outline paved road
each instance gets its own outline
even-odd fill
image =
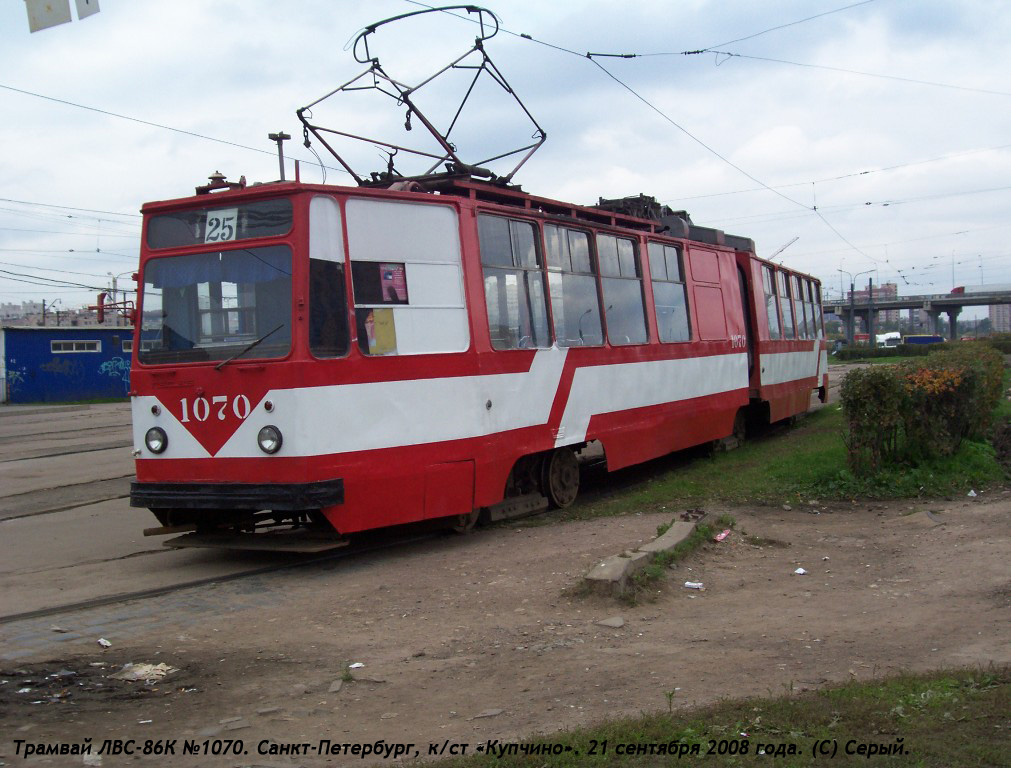
[[[300,559],[271,554],[166,549],[160,537],[144,538],[143,529],[157,523],[147,510],[130,508],[128,497],[133,468],[129,407],[126,403],[97,405],[56,407],[0,406],[0,629],[5,637],[0,650],[0,658],[14,658],[80,637],[81,627],[101,628],[118,621],[153,622],[161,611],[185,610],[194,600],[206,602],[198,590],[134,604],[105,607],[99,612],[69,608],[119,595],[166,590],[180,584],[232,578]],[[249,580],[253,593],[268,593],[269,576]],[[42,612],[64,606],[69,611],[12,621],[12,617]],[[74,623],[79,629],[64,634],[48,631],[52,624]],[[830,402],[834,401],[841,372],[833,365]],[[250,590],[237,584],[215,590],[219,596]]]
[[[827,404],[837,403],[839,398],[839,388],[847,370],[851,369],[854,366],[836,364],[834,365],[830,363],[829,368],[829,387]],[[814,402],[818,402],[815,397]]]
[[[0,406],[0,520],[70,508],[85,503],[127,497],[132,474],[130,415],[127,403],[89,406]]]
[[[128,403],[61,407],[0,406],[0,618],[89,601],[107,596],[170,587],[179,583],[227,576],[263,567],[265,559],[195,550],[172,550],[162,547],[162,538],[144,538],[142,529],[158,524],[149,511],[129,507],[129,485],[133,475],[132,442]]]

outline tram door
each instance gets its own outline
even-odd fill
[[[748,362],[748,371],[749,381],[751,380],[754,367],[754,337],[752,323],[752,317],[750,309],[749,294],[746,276],[744,269],[739,264],[737,268],[742,310],[744,316],[747,354]]]

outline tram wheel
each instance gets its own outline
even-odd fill
[[[580,474],[578,462],[574,453],[569,447],[556,448],[545,460],[543,472],[543,486],[544,492],[553,508],[566,508],[574,502],[578,494],[580,482]]]
[[[747,414],[744,408],[740,408],[735,417],[732,436],[737,439],[739,443],[744,443],[747,433]]]
[[[454,519],[454,523],[451,527],[452,531],[459,534],[464,534],[472,532],[477,525],[480,515],[481,509],[473,509],[470,513],[457,515]]]

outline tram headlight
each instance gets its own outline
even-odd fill
[[[282,434],[278,428],[271,425],[262,428],[257,435],[257,441],[261,450],[268,454],[273,454],[278,452],[282,446],[283,440]]]
[[[168,439],[164,430],[159,427],[153,427],[146,432],[145,437],[145,443],[148,449],[153,453],[160,454],[166,450],[168,443]]]

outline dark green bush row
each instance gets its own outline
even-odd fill
[[[994,334],[985,341],[999,351],[1004,354],[1011,354],[1011,334],[1004,333],[1000,334]]]
[[[965,344],[934,352],[921,360],[886,366],[873,366],[852,371],[844,378],[840,394],[847,425],[846,443],[850,469],[857,475],[873,474],[884,466],[953,454],[965,438],[982,436],[1002,395],[1003,359],[999,352],[986,344]]]
[[[875,348],[857,345],[844,347],[838,350],[834,355],[835,359],[841,361],[861,359],[872,359],[894,357],[926,356],[935,352],[949,350],[965,344],[980,344],[990,346],[1004,354],[1011,354],[1011,334],[1003,333],[990,336],[977,341],[959,342],[946,342],[931,344],[901,344],[895,347]]]
[[[834,354],[835,359],[840,361],[862,359],[871,359],[893,357],[902,357],[925,356],[935,351],[950,349],[952,345],[947,342],[934,344],[903,344],[893,347],[873,348],[865,346],[857,346],[843,347]]]

